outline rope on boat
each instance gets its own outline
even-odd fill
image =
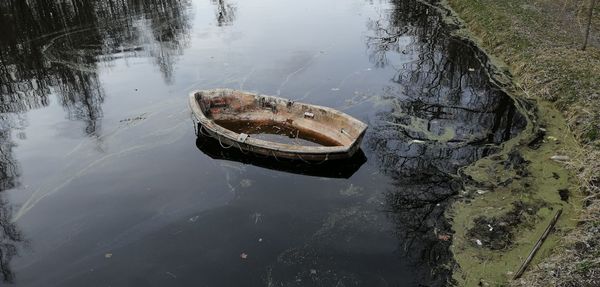
[[[221,147],[227,149],[233,147],[236,143],[238,148],[242,154],[247,154],[250,152],[248,151],[244,151],[239,143],[239,142],[236,141],[231,145],[229,147],[225,147],[222,143],[218,134],[217,137],[217,138]],[[214,138],[214,137],[209,134],[209,133],[204,131],[205,128],[201,125],[199,125],[199,127],[197,130],[201,135]],[[198,133],[195,134],[198,135]],[[196,126],[195,129],[196,131]]]
[[[311,162],[304,159],[300,154],[296,154],[299,159],[305,163],[309,165],[318,165],[322,164],[330,159],[328,159],[329,154],[326,154],[326,155],[325,159],[319,162]]]
[[[199,125],[199,129],[198,130],[201,135],[209,137],[213,137],[210,134],[210,133],[202,131],[205,129],[202,125]]]
[[[198,123],[193,113],[190,113],[190,119],[191,117],[193,124],[194,122],[194,131],[196,136],[198,136]]]
[[[274,158],[278,161],[279,161],[279,160],[276,155],[274,151],[272,149],[271,151],[272,153]]]
[[[232,144],[228,147],[226,147],[222,144],[220,135],[217,135],[217,138],[219,142],[219,144],[222,148],[227,149],[228,149],[234,146],[234,144]]]
[[[220,135],[217,134],[216,137],[219,143],[222,148],[227,149],[234,147],[236,145],[240,152],[245,155],[250,153],[252,151],[244,151],[239,142],[235,141],[230,146],[226,146],[222,143]],[[200,134],[204,136],[213,137],[209,132],[204,130],[207,129],[202,125],[194,121],[195,122],[194,129],[197,136]],[[326,154],[326,158],[319,162],[314,162],[308,161],[301,156],[300,154],[296,154],[297,158],[303,162],[310,165],[319,165],[324,163],[329,160],[329,154]],[[276,159],[274,160],[280,161],[279,159],[273,150],[271,150],[272,156]]]
[[[238,150],[239,149],[241,153],[245,155],[249,153],[251,151],[244,151],[239,143],[239,142],[236,141],[235,144],[236,142],[238,146]]]

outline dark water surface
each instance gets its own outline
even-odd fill
[[[452,231],[443,214],[449,200],[461,187],[451,176],[460,167],[498,149],[497,145],[518,133],[525,123],[510,98],[488,81],[485,56],[469,45],[451,37],[436,9],[415,1],[318,0],[119,0],[85,1],[5,0],[0,2],[0,278],[17,286],[419,286],[441,286],[450,280],[452,259],[442,235]],[[234,152],[225,152],[196,139],[186,97],[193,89],[238,88],[336,108],[370,124],[362,147],[365,157],[350,164],[312,167],[249,160]]]

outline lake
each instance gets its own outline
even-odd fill
[[[462,186],[456,175],[458,169],[498,150],[500,144],[519,133],[527,124],[510,97],[488,77],[489,60],[476,46],[452,36],[453,27],[435,6],[416,1],[314,0],[157,0],[41,1],[6,0],[0,3],[0,264],[3,282],[17,286],[444,286],[451,280],[453,261],[450,250],[452,227],[444,212]],[[320,165],[281,164],[271,160],[257,161],[198,137],[187,99],[192,90],[215,88],[241,89],[339,109],[369,125],[357,162]]]

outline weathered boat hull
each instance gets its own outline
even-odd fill
[[[310,161],[303,161],[292,159],[287,159],[279,158],[275,160],[270,156],[263,156],[234,148],[224,149],[215,137],[199,134],[196,140],[197,148],[212,159],[232,161],[239,162],[273,170],[290,173],[311,176],[333,178],[350,178],[367,160],[366,156],[360,149],[351,157],[347,159],[334,160],[316,164]]]
[[[265,156],[270,156],[276,158],[294,159],[310,161],[338,160],[352,157],[360,147],[360,143],[362,140],[362,136],[358,139],[356,144],[352,145],[348,150],[341,152],[303,152],[305,153],[285,151],[256,146],[246,143],[231,139],[231,138],[223,136],[216,132],[204,126],[200,123],[198,123],[198,130],[199,132],[217,139],[220,143],[222,148],[237,148],[241,150]]]
[[[349,158],[356,153],[359,148],[367,128],[367,125],[339,111],[325,107],[293,102],[285,99],[226,89],[196,91],[190,94],[190,106],[198,123],[198,132],[210,136],[218,140],[222,148],[236,148],[242,151],[277,158],[292,159],[308,161],[317,161],[336,160]],[[329,140],[338,143],[334,146],[300,146],[267,141],[254,138],[226,129],[215,122],[216,119],[222,120],[235,119],[251,122],[270,121],[292,126],[325,137]]]

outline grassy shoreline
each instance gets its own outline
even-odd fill
[[[507,144],[501,154],[481,160],[463,171],[469,181],[462,200],[457,201],[449,214],[456,232],[452,249],[459,267],[454,277],[459,285],[472,286],[520,285],[525,286],[600,286],[600,260],[600,241],[596,234],[600,228],[600,154],[600,43],[600,8],[596,9],[592,24],[592,40],[586,51],[579,50],[582,43],[581,19],[586,7],[573,1],[529,0],[447,0],[442,3],[462,20],[458,35],[472,39],[495,59],[499,67],[512,75],[513,98],[535,101],[537,107],[527,132]],[[511,281],[512,276],[557,208],[566,210],[553,234],[549,238],[522,279]],[[509,221],[514,228],[498,234],[488,230],[477,230],[478,225],[501,222]],[[507,240],[498,249],[498,240],[493,238],[480,244],[473,241],[485,235],[499,236]],[[549,159],[554,155],[567,155],[570,159],[560,163]],[[516,155],[523,158],[525,165],[519,166],[509,164]],[[565,201],[559,191],[571,193],[571,200]],[[539,144],[533,149],[530,144],[537,136]],[[524,210],[515,210],[517,206],[525,206]],[[480,216],[481,210],[485,210],[485,216]]]

